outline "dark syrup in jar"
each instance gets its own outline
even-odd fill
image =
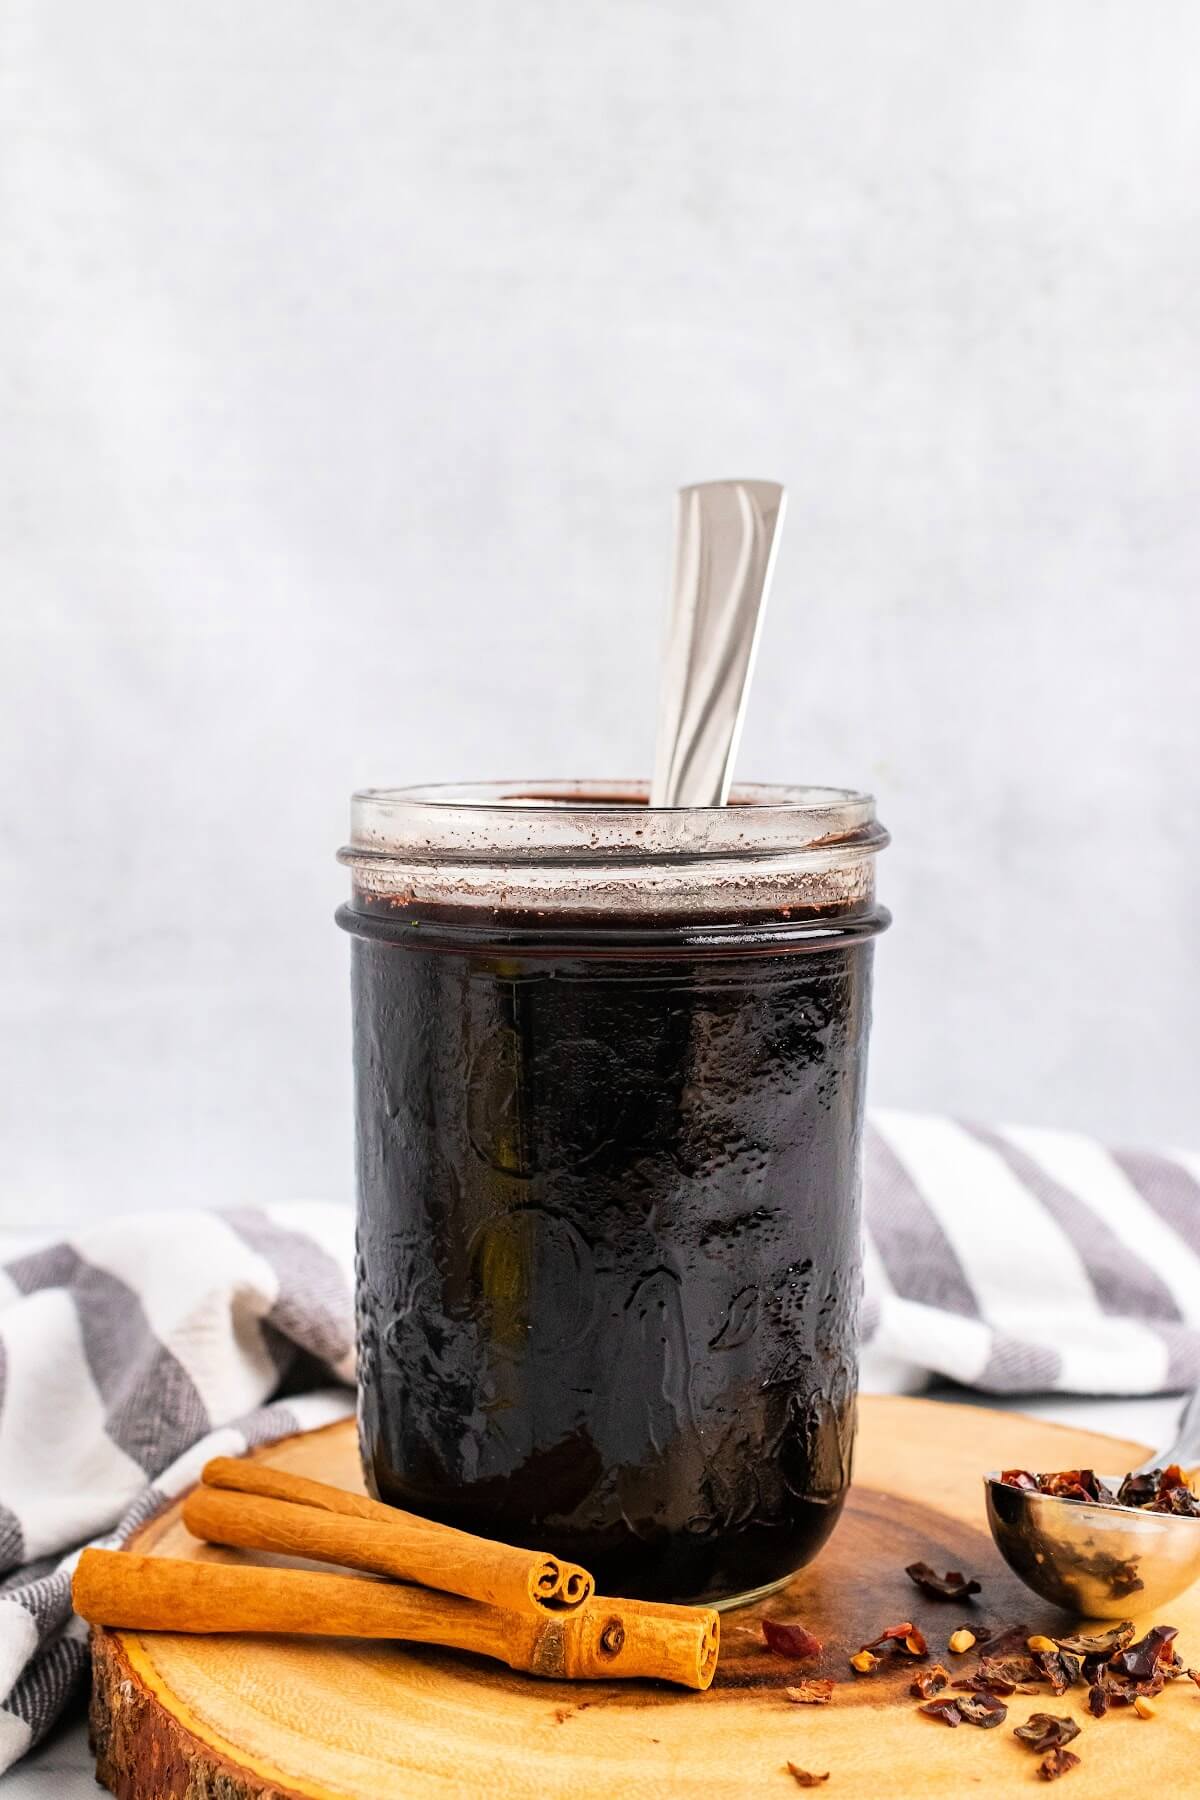
[[[500,916],[487,925],[359,902],[338,916],[354,934],[353,963],[359,1204],[358,1311],[361,1448],[369,1486],[384,1500],[483,1535],[556,1551],[592,1569],[602,1593],[684,1601],[728,1597],[780,1580],[812,1557],[835,1526],[848,1484],[854,1424],[859,1263],[859,1161],[873,922],[827,920],[814,940],[795,919],[727,935],[715,949],[660,920],[646,943],[582,921],[553,942]]]

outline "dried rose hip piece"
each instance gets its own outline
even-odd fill
[[[1039,1765],[1038,1774],[1041,1779],[1049,1781],[1057,1779],[1079,1765],[1081,1758],[1071,1751],[1061,1748],[1057,1748],[1050,1751]]]
[[[1177,1635],[1177,1629],[1169,1626],[1158,1626],[1153,1628],[1138,1642],[1119,1652],[1111,1658],[1109,1666],[1116,1674],[1128,1676],[1135,1681],[1147,1681],[1159,1674],[1175,1670],[1178,1660],[1172,1648],[1173,1642]]]
[[[789,1761],[787,1767],[797,1784],[805,1789],[815,1787],[829,1780],[829,1772],[814,1774]]]
[[[931,1700],[918,1708],[921,1713],[940,1720],[948,1726],[956,1727],[961,1723],[963,1715],[960,1709],[960,1702],[957,1697],[943,1696]]]
[[[1080,1726],[1073,1718],[1038,1712],[1031,1715],[1025,1724],[1014,1728],[1014,1736],[1038,1755],[1071,1742],[1080,1732]]]
[[[993,1694],[986,1691],[959,1697],[956,1703],[963,1720],[984,1729],[996,1727],[1006,1720],[1008,1710],[1003,1701]]]
[[[1082,1659],[1067,1653],[1055,1650],[1051,1652],[1036,1652],[1033,1659],[1045,1680],[1049,1682],[1056,1696],[1060,1696],[1080,1679],[1082,1672]]]
[[[973,1676],[954,1683],[956,1688],[972,1691],[986,1691],[1005,1695],[1036,1692],[1036,1684],[1043,1678],[1031,1655],[1023,1654],[1005,1656],[983,1655]]]
[[[767,1646],[777,1654],[796,1659],[803,1659],[819,1655],[823,1648],[823,1643],[800,1624],[764,1619],[762,1623],[762,1633]]]
[[[930,1668],[919,1672],[911,1683],[910,1690],[914,1697],[928,1700],[940,1693],[947,1685],[950,1679],[948,1671],[941,1665],[935,1665]]]
[[[911,1621],[905,1621],[887,1628],[874,1639],[861,1646],[862,1649],[871,1650],[891,1641],[902,1641],[915,1631],[915,1627]]]
[[[1087,1658],[1102,1657],[1106,1660],[1113,1654],[1126,1648],[1134,1637],[1135,1628],[1132,1621],[1123,1621],[1106,1632],[1090,1635],[1080,1634],[1068,1637],[1059,1637],[1054,1640],[1059,1649]]]
[[[1088,1697],[1088,1709],[1094,1718],[1102,1718],[1109,1709],[1109,1695],[1107,1690],[1102,1684],[1097,1682],[1089,1686]]]
[[[928,1702],[917,1709],[922,1713],[939,1719],[954,1728],[963,1721],[983,1729],[993,1728],[1001,1724],[1007,1716],[1007,1708],[1001,1700],[988,1692],[971,1695],[943,1695]]]
[[[1091,1470],[1076,1469],[1034,1475],[1024,1470],[1008,1470],[1001,1473],[1001,1484],[1058,1497],[1087,1502],[1097,1502],[1102,1496],[1116,1499]]]
[[[982,1591],[979,1581],[965,1578],[960,1571],[948,1571],[944,1577],[940,1576],[925,1562],[917,1562],[906,1567],[906,1573],[924,1594],[933,1599],[948,1600],[962,1600]]]
[[[1131,1473],[1125,1476],[1119,1486],[1117,1496],[1118,1505],[1141,1508],[1149,1506],[1157,1496],[1159,1489],[1159,1483],[1157,1478],[1161,1471],[1142,1473]]]
[[[1124,1479],[1118,1492],[1118,1503],[1150,1511],[1173,1513],[1183,1516],[1200,1517],[1200,1497],[1193,1493],[1179,1465],[1174,1464],[1161,1469],[1156,1469],[1143,1474],[1131,1474]]]
[[[861,1647],[861,1652],[871,1652],[887,1643],[894,1643],[897,1649],[902,1648],[911,1656],[922,1658],[928,1656],[928,1646],[923,1633],[909,1620],[888,1628],[877,1637]]]
[[[825,1678],[806,1679],[798,1684],[784,1689],[785,1699],[794,1704],[825,1704],[831,1700],[835,1685],[833,1680]]]
[[[1116,1504],[1116,1496],[1091,1469],[1076,1469],[1040,1476],[1038,1480],[1039,1490],[1049,1495],[1097,1503]]]
[[[1132,1706],[1138,1699],[1156,1696],[1163,1691],[1167,1678],[1162,1672],[1147,1680],[1135,1680],[1109,1668],[1104,1675],[1104,1690],[1112,1706]]]

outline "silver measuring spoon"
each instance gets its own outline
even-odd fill
[[[1200,1519],[1065,1499],[1007,1486],[996,1471],[984,1477],[988,1522],[997,1547],[1013,1572],[1037,1595],[1085,1618],[1120,1618],[1164,1605],[1200,1578]],[[1185,1403],[1172,1444],[1137,1467],[1136,1474],[1177,1463],[1186,1471],[1200,1460],[1200,1392],[1196,1390]],[[1100,1477],[1115,1490],[1121,1475]]]
[[[726,480],[686,487],[678,493],[669,625],[660,686],[656,756],[650,803],[654,807],[718,807],[726,804],[785,503],[784,487],[766,481]]]

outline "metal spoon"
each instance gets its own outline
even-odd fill
[[[685,487],[678,494],[669,626],[660,687],[655,773],[649,801],[653,807],[712,807],[726,804],[785,503],[785,490],[778,484],[760,481],[726,480]]]
[[[1012,1571],[1039,1596],[1084,1618],[1114,1618],[1157,1608],[1176,1597],[1200,1577],[1200,1519],[1106,1505],[1076,1502],[1003,1485],[997,1472],[984,1477],[988,1520],[995,1543]],[[1200,1392],[1196,1390],[1185,1403],[1173,1444],[1139,1465],[1137,1474],[1178,1462],[1185,1470],[1200,1460]],[[1105,1482],[1116,1489],[1122,1477],[1105,1475]]]

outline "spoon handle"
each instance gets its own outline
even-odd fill
[[[1185,1400],[1171,1444],[1148,1459],[1136,1472],[1144,1472],[1156,1467],[1178,1464],[1186,1471],[1200,1463],[1200,1387]]]
[[[727,480],[686,487],[678,494],[670,616],[660,691],[655,772],[649,803],[655,807],[723,806],[726,802],[785,503],[785,490],[778,484],[760,481]]]

